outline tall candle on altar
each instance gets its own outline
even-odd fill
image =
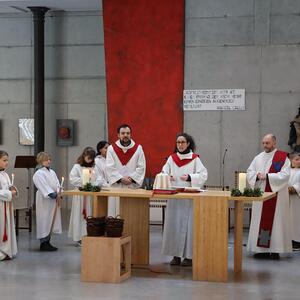
[[[246,173],[239,173],[239,179],[238,183],[239,181],[238,187],[241,192],[243,192],[247,185]]]
[[[62,189],[64,181],[64,177],[62,177],[60,186]]]
[[[90,179],[90,170],[87,168],[86,168],[82,170],[82,184],[83,186],[88,183],[89,183]]]

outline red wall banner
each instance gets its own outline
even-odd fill
[[[124,122],[132,126],[132,138],[138,143],[142,145],[145,152],[147,163],[147,176],[153,176],[161,170],[167,156],[174,150],[176,134],[182,131],[183,122],[182,101],[184,65],[184,0],[103,0],[104,37],[107,91],[108,130],[110,143],[117,139],[117,127]]]

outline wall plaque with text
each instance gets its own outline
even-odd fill
[[[205,90],[184,90],[183,95],[183,111],[205,110],[209,110],[213,111],[218,110],[245,110],[245,89],[209,89]]]

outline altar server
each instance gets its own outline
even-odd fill
[[[103,187],[109,187],[109,181],[107,173],[106,164],[106,162],[107,150],[110,144],[106,141],[103,140],[98,143],[96,147],[97,151],[97,155],[95,159],[95,165],[98,170],[99,173],[105,180],[103,184]],[[116,202],[118,198],[110,196],[109,198],[108,196],[108,204],[107,215],[110,216],[116,216]]]
[[[142,184],[145,176],[146,164],[144,153],[141,145],[137,144],[134,140],[131,139],[131,128],[128,124],[123,124],[119,126],[117,131],[119,140],[114,143],[108,147],[107,152],[106,163],[106,167],[109,183],[112,187],[125,188],[139,188]],[[119,208],[118,201],[116,201],[115,210],[117,215]]]
[[[292,248],[289,217],[289,202],[288,185],[290,174],[290,162],[285,152],[276,149],[276,138],[273,134],[269,134],[263,137],[262,143],[264,150],[254,158],[247,171],[247,179],[251,188],[258,187],[263,191],[268,192],[274,192],[277,194],[271,199],[263,202],[254,201],[252,208],[252,217],[250,227],[247,250],[255,253],[254,258],[263,258],[280,259],[279,253],[284,253],[291,252]]]
[[[61,210],[60,206],[61,200],[61,187],[55,171],[50,168],[51,160],[51,156],[46,152],[39,152],[37,156],[38,169],[33,176],[33,181],[37,189],[36,196],[36,231],[37,237],[40,241],[40,251],[55,251],[58,249],[50,244],[51,234],[53,233],[62,234],[61,215]]]
[[[8,175],[6,172],[7,166],[8,168],[9,157],[8,153],[0,149],[0,261],[10,259],[14,257],[17,253],[17,246],[15,230],[14,217],[12,199],[17,196],[17,190],[12,184]]]
[[[173,258],[170,263],[171,265],[192,266],[192,245],[193,209],[192,200],[168,200],[166,213],[166,217],[163,236],[162,254],[173,256]],[[193,138],[189,135],[185,133],[181,133],[177,135],[175,149],[173,154],[169,156],[166,163],[163,167],[162,172],[171,176],[172,185],[182,187],[190,187],[201,188],[207,179],[207,172],[198,155],[194,153],[196,147]]]
[[[294,249],[300,249],[300,217],[299,219],[300,213],[300,153],[293,153],[289,155],[291,163],[291,173],[288,186],[289,193],[290,199],[290,211],[291,231],[292,245]]]
[[[103,140],[99,142],[98,143],[96,147],[97,153],[95,160],[95,166],[98,170],[99,174],[105,179],[103,186],[109,186],[109,182],[106,167],[106,162],[107,150],[110,144],[107,141]]]
[[[77,160],[77,163],[73,167],[69,175],[69,179],[71,184],[76,188],[83,187],[86,183],[90,183],[95,186],[102,186],[105,181],[101,176],[98,171],[95,167],[95,159],[96,153],[94,149],[90,147],[86,147],[81,154]],[[86,196],[80,196],[76,195],[78,196],[73,196],[69,228],[68,236],[74,240],[79,245],[81,245],[81,237],[87,234],[86,225],[86,218],[92,215],[91,204],[91,198]]]

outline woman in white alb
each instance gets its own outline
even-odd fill
[[[192,200],[168,200],[166,213],[166,217],[163,236],[162,254],[173,256],[173,258],[170,263],[171,265],[192,266],[192,239],[193,211]],[[174,153],[168,157],[167,161],[163,168],[162,172],[171,175],[172,186],[189,187],[194,187],[201,188],[207,179],[207,171],[200,160],[199,156],[194,153],[195,145],[193,138],[189,135],[185,133],[177,134],[176,144]],[[180,260],[184,257],[183,261]]]

